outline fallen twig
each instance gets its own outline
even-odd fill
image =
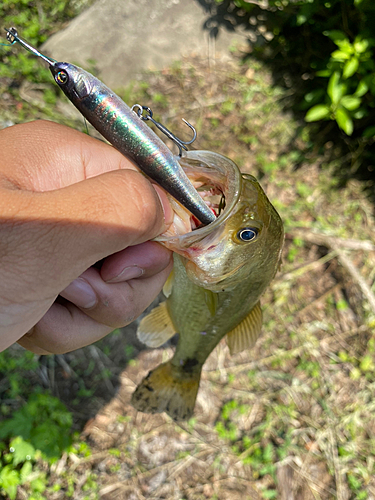
[[[286,234],[286,237],[293,238],[297,237],[314,244],[323,245],[332,250],[337,252],[338,259],[341,264],[347,271],[358,285],[369,304],[374,314],[375,314],[375,296],[367,283],[351,260],[346,256],[342,248],[349,249],[375,251],[375,245],[369,241],[365,241],[339,238],[326,235],[322,233],[316,233],[299,229],[295,229]]]
[[[323,233],[319,233],[300,228],[294,228],[286,233],[285,237],[288,239],[300,238],[311,243],[314,243],[318,245],[323,245],[333,249],[336,248],[342,248],[354,250],[358,250],[375,251],[375,244],[368,240],[347,239],[338,237],[330,236]]]
[[[311,271],[315,270],[324,264],[328,262],[334,258],[338,255],[338,251],[334,250],[325,255],[319,259],[297,268],[293,270],[278,277],[276,281],[289,281],[300,277],[304,274]]]
[[[358,270],[347,256],[341,251],[339,251],[339,261],[352,277],[358,284],[363,294],[367,299],[371,307],[373,312],[375,313],[375,297],[373,293],[363,277],[360,274]]]
[[[307,346],[307,344],[302,344],[290,350],[285,350],[279,349],[275,354],[247,363],[238,364],[235,366],[231,366],[230,369],[231,374],[239,373],[244,370],[250,370],[255,369],[265,364],[278,360],[285,358],[295,357],[299,355]],[[340,337],[343,339],[367,330],[369,328],[365,325],[362,325],[357,328],[346,331],[341,333]],[[319,342],[320,344],[324,343],[329,343],[336,340],[335,336],[330,335],[330,336],[322,338]],[[213,372],[216,370],[208,370],[204,372],[207,373]]]

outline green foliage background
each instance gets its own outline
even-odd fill
[[[34,46],[40,46],[52,33],[56,31],[66,22],[77,15],[82,7],[82,1],[81,4],[76,0],[59,0],[55,2],[48,0],[41,0],[28,2],[24,0],[3,0],[0,4],[0,9],[1,29],[8,28],[15,26],[24,39]],[[17,53],[17,57],[12,57],[12,51],[0,50],[0,75],[16,81],[23,77],[38,83],[42,81],[50,81],[50,73],[47,68],[43,67],[36,58],[29,57],[26,51],[21,51]]]
[[[375,136],[374,116],[375,92],[375,56],[374,47],[375,3],[371,0],[272,0],[254,3],[249,0],[215,0],[224,9],[229,10],[242,24],[248,22],[250,26],[255,24],[267,47],[263,44],[258,44],[254,49],[270,59],[282,59],[284,63],[301,83],[305,93],[299,107],[307,110],[306,121],[314,121],[323,119],[336,121],[338,126],[348,135],[352,135],[355,128],[357,135],[367,138]]]

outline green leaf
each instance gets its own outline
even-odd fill
[[[32,421],[29,416],[24,414],[21,409],[16,411],[13,415],[11,419],[8,419],[3,422],[0,428],[0,439],[10,437],[16,435],[21,435],[26,439],[29,437],[32,426]]]
[[[23,465],[20,471],[21,484],[24,484],[27,480],[32,471],[32,465],[30,461],[26,461]]]
[[[365,108],[361,108],[359,109],[353,113],[352,117],[357,120],[359,120],[363,118],[367,115]]]
[[[338,125],[347,135],[351,135],[353,131],[353,122],[349,115],[345,109],[341,107],[339,107],[336,112],[335,117],[336,121]]]
[[[0,475],[0,486],[2,490],[6,492],[10,499],[11,500],[15,500],[17,493],[18,486],[20,482],[19,474],[11,465],[7,465],[1,470]]]
[[[341,31],[337,30],[329,30],[331,31],[326,31],[322,33],[327,36],[335,43],[336,43],[339,41],[347,40],[347,38],[345,34]]]
[[[355,74],[359,66],[359,62],[358,58],[354,57],[351,59],[345,64],[343,72],[343,77],[346,79],[350,77],[354,74]]]
[[[348,309],[348,303],[344,300],[346,299],[341,299],[337,301],[336,305],[336,309],[339,310],[344,310]]]
[[[349,485],[353,490],[356,490],[360,488],[362,484],[353,474],[348,474],[347,477]]]
[[[360,106],[361,102],[361,100],[359,97],[348,95],[344,96],[343,96],[340,102],[340,104],[346,108],[348,110],[352,111],[356,109]]]
[[[316,72],[316,76],[323,77],[327,77],[331,76],[331,71],[328,69],[323,69],[325,70],[320,70]]]
[[[335,104],[338,102],[342,95],[340,91],[340,87],[339,83],[340,79],[340,75],[337,71],[332,74],[332,75],[328,83],[327,92],[333,103]]]
[[[263,490],[262,493],[263,498],[268,499],[276,499],[277,497],[277,490],[273,489],[266,489],[268,490]]]
[[[333,52],[332,52],[331,56],[334,60],[342,62],[350,58],[350,54],[341,50],[337,50]]]
[[[35,450],[33,446],[22,439],[22,437],[18,436],[10,442],[10,450],[12,454],[13,458],[13,465],[16,466],[19,464],[28,460],[32,460],[35,456]]]
[[[367,127],[364,131],[362,135],[364,136],[362,137],[370,138],[375,137],[375,125],[373,126]]]
[[[354,95],[361,97],[366,94],[369,88],[369,87],[366,81],[365,80],[361,80],[359,83]]]
[[[363,371],[374,371],[375,368],[372,356],[370,355],[365,355],[362,359],[360,363],[360,369]]]
[[[319,104],[320,105],[313,106],[307,113],[304,119],[308,122],[317,121],[325,118],[329,116],[330,109],[327,105]]]
[[[43,477],[39,477],[31,481],[30,485],[33,491],[36,492],[42,493],[46,488],[46,481]]]
[[[369,46],[369,41],[366,39],[361,39],[360,37],[356,37],[356,38],[354,42],[354,48],[356,52],[360,54],[365,52]]]

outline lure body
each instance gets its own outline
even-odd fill
[[[7,39],[11,45],[17,42],[29,51],[49,64],[49,68],[56,82],[68,98],[88,121],[117,149],[125,156],[133,160],[144,173],[162,187],[174,198],[192,213],[202,224],[207,225],[216,220],[214,213],[210,210],[191,183],[180,165],[178,159],[148,126],[147,127],[139,115],[134,112],[110,89],[90,73],[70,63],[58,62],[44,55],[18,36],[16,28],[4,29],[7,33]],[[149,112],[147,119],[151,119],[162,131],[178,145],[181,156],[182,148],[187,149],[184,145],[192,143],[196,135],[194,128],[188,124],[194,131],[194,138],[188,142],[180,140],[164,127],[153,120],[151,110],[145,107]]]
[[[215,220],[215,216],[202,199],[191,183],[178,162],[178,157],[174,155],[160,138],[141,120],[139,116],[110,89],[94,76],[82,69],[69,63],[54,63],[49,66],[56,82],[68,98],[88,121],[118,150],[124,155],[134,161],[143,172],[162,187],[193,214],[202,224],[209,224]]]

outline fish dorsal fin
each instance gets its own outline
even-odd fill
[[[140,341],[149,347],[156,348],[162,345],[173,336],[176,332],[171,320],[167,309],[166,302],[162,302],[140,321],[137,331],[137,336]]]
[[[174,278],[174,271],[173,268],[167,279],[164,285],[163,289],[163,293],[167,299],[169,297],[172,291],[173,284]]]
[[[211,316],[214,316],[216,312],[218,304],[218,294],[210,290],[204,289],[205,302],[210,312]]]
[[[227,344],[230,350],[230,354],[232,355],[253,347],[260,334],[262,326],[262,313],[259,300],[258,302],[240,324],[227,334],[226,339]]]

